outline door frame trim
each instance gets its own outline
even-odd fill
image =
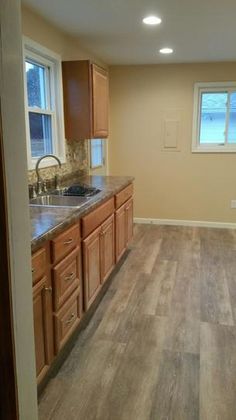
[[[1,107],[0,109],[0,195],[2,199],[0,201],[0,225],[1,229],[0,242],[0,252],[1,256],[0,261],[0,337],[0,365],[1,369],[0,382],[0,419],[9,419],[15,420],[19,419],[19,410],[17,392],[16,367],[15,362],[15,351],[13,327],[13,317],[11,293],[11,284],[8,228],[7,207],[6,194],[5,173],[3,149],[3,141],[1,117]],[[4,411],[1,411],[1,406]]]

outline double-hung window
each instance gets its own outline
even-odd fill
[[[194,90],[194,104],[192,152],[236,152],[236,82],[223,82],[221,83],[196,83]]]
[[[60,59],[57,55],[32,41],[24,38],[24,63],[25,85],[26,130],[27,134],[28,164],[30,170],[34,168],[38,158],[46,154],[56,154],[61,160],[65,162],[65,148],[64,129],[62,101],[61,64]],[[42,166],[48,166],[55,165],[55,161],[49,158],[42,162]]]

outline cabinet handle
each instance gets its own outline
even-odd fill
[[[52,287],[44,287],[44,291],[52,293]]]
[[[73,312],[70,317],[66,322],[66,324],[70,324],[74,319],[75,318],[75,314]]]
[[[64,245],[68,245],[72,243],[73,242],[73,238],[71,238],[66,241],[64,241]]]
[[[34,274],[36,270],[35,268],[32,268],[31,272],[33,273],[31,274]]]
[[[65,281],[69,281],[72,280],[73,277],[75,273],[73,272],[72,272],[67,276],[65,277]]]

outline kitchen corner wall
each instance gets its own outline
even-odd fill
[[[75,60],[90,59],[101,65],[107,67],[100,60],[81,48],[79,44],[78,40],[64,33],[30,9],[22,5],[22,34],[28,37],[42,45],[50,49],[60,55],[62,60]],[[87,140],[82,141],[66,142],[66,152],[67,160],[66,164],[63,164],[59,174],[64,175],[79,170],[83,173],[88,173],[88,153]],[[47,178],[52,178],[56,172],[54,167],[42,169],[41,170],[42,175]],[[29,171],[28,173],[29,183],[34,182],[36,178],[35,171]]]
[[[148,65],[132,66],[111,66],[109,70],[111,111],[110,124],[111,132],[109,142],[109,169],[111,175],[133,175],[135,179],[135,216],[141,218],[170,219],[221,222],[236,222],[236,210],[230,208],[231,200],[236,198],[236,153],[231,154],[221,153],[191,153],[192,139],[193,92],[194,82],[227,81],[236,81],[236,62],[231,63],[191,64]],[[165,125],[169,121],[179,121],[178,146],[175,151],[169,151],[163,148]]]

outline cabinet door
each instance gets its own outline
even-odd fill
[[[100,289],[101,285],[101,278],[100,255],[100,236],[101,228],[99,227],[83,241],[83,259],[84,265],[83,263],[84,279],[84,300],[85,310],[87,310],[97,295]]]
[[[119,261],[119,260],[125,251],[127,242],[126,237],[126,214],[125,205],[123,205],[120,209],[116,211],[116,221],[115,219],[116,227],[116,262]]]
[[[53,296],[54,310],[57,311],[64,303],[72,293],[76,289],[80,286],[80,249],[78,246],[76,249],[53,268],[52,272]]]
[[[102,225],[101,230],[101,279],[103,283],[106,279],[107,279],[114,267],[115,263],[115,246],[114,223],[114,215],[113,215]]]
[[[93,119],[93,138],[104,138],[108,137],[108,75],[107,71],[93,64],[92,65],[92,79],[93,87],[92,91]]]
[[[52,317],[51,292],[50,286],[48,286],[47,277],[45,276],[34,286],[33,291],[33,300],[34,322],[35,349],[36,359],[36,369],[37,379],[39,383],[40,381],[48,369],[53,357],[53,350]]]
[[[131,199],[127,202],[126,207],[126,234],[127,232],[126,240],[127,246],[132,239],[133,235],[133,199]]]

